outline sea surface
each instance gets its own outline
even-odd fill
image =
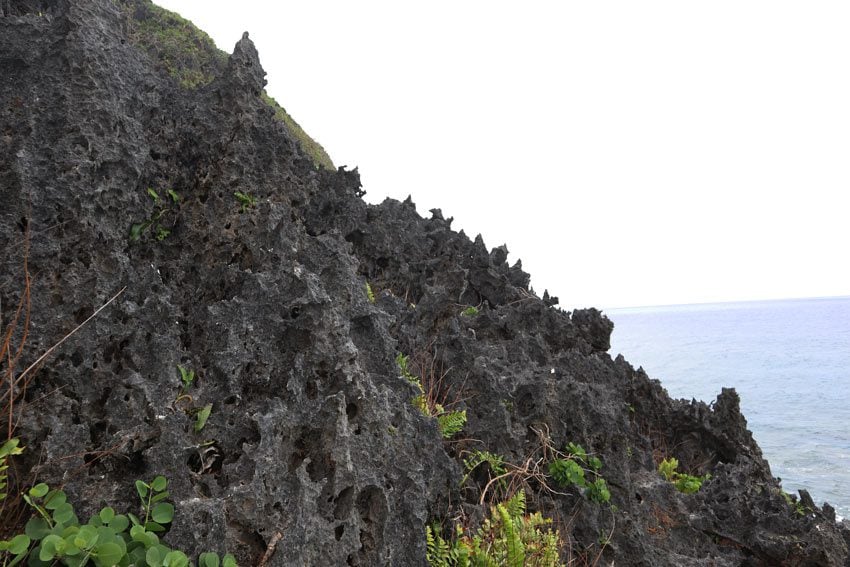
[[[845,297],[604,310],[615,325],[610,353],[614,356],[621,352],[634,367],[642,366],[651,378],[659,379],[672,397],[712,402],[723,387],[735,387],[741,398],[742,411],[775,476],[781,477],[784,490],[794,493],[800,488],[808,489],[816,503],[829,502],[840,516],[850,519],[850,297]]]

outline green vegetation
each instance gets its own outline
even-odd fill
[[[370,283],[367,281],[365,284],[366,294],[368,301],[373,304],[376,302],[376,299]]]
[[[238,192],[234,192],[234,195],[241,205],[240,212],[245,213],[247,209],[256,205],[256,198],[246,193]]]
[[[132,43],[146,52],[184,89],[193,89],[209,84],[227,64],[228,55],[217,48],[210,37],[187,20],[175,13],[164,9],[149,2],[126,3],[128,13],[129,37]]]
[[[525,492],[519,491],[510,499],[491,508],[491,515],[473,536],[467,535],[459,524],[455,526],[454,537],[449,541],[442,538],[438,528],[426,527],[427,560],[431,567],[558,567],[562,565],[558,557],[561,544],[558,531],[551,531],[551,520],[538,513],[526,514]]]
[[[180,365],[176,365],[179,372],[182,385],[180,392],[178,395],[178,400],[188,395],[188,391],[194,381],[195,377],[195,371],[191,369],[187,369]]]
[[[806,507],[792,495],[784,491],[780,490],[780,492],[789,507],[793,509],[796,514],[800,516],[805,516],[808,511]]]
[[[474,316],[479,314],[479,310],[478,308],[474,306],[470,306],[465,309],[461,312],[461,316]]]
[[[10,438],[0,448],[0,511],[2,511],[2,503],[7,496],[6,489],[8,482],[8,478],[6,472],[9,466],[7,460],[9,457],[22,454],[25,448],[19,446],[20,440],[16,438]]]
[[[154,202],[154,210],[148,219],[142,222],[133,224],[130,230],[130,240],[134,242],[139,240],[148,231],[153,231],[154,236],[157,241],[162,241],[170,235],[171,230],[165,226],[166,220],[169,216],[176,216],[180,196],[172,189],[167,190],[168,199],[161,198],[157,192],[152,188],[148,188],[147,193]],[[174,221],[173,220],[170,225],[173,229]]]
[[[562,487],[574,486],[583,490],[585,495],[592,501],[599,503],[605,503],[609,501],[611,496],[606,482],[599,472],[602,467],[602,461],[598,458],[587,453],[582,446],[570,442],[567,447],[566,453],[560,455],[549,463],[549,475]]]
[[[676,470],[679,464],[677,458],[672,458],[662,460],[658,468],[660,474],[668,481],[672,483],[681,492],[687,494],[692,494],[699,491],[703,483],[711,478],[710,474],[706,474],[702,476],[694,476],[687,474],[681,473]]]
[[[274,118],[284,124],[300,145],[302,150],[311,160],[316,168],[324,168],[332,171],[336,169],[331,159],[322,146],[310,137],[295,121],[275,99],[264,91],[261,95],[262,100],[275,111]]]
[[[432,376],[424,386],[423,381],[409,370],[409,357],[400,353],[396,356],[396,362],[403,377],[418,388],[420,393],[411,400],[412,404],[419,409],[421,413],[429,417],[435,418],[442,437],[449,439],[462,430],[467,420],[466,410],[459,410],[447,411],[443,401],[438,400],[440,380],[434,380]]]
[[[124,4],[131,43],[146,53],[170,76],[184,89],[194,89],[210,84],[226,67],[229,55],[217,48],[210,37],[187,20],[175,13],[144,0]],[[275,111],[275,119],[284,123],[301,147],[317,168],[336,169],[331,159],[322,147],[308,135],[280,105],[264,91],[262,95],[263,101]]]
[[[200,432],[204,428],[213,408],[213,404],[209,403],[202,408],[196,413],[196,421],[194,425],[194,432]]]
[[[0,558],[4,567],[12,567],[26,560],[28,566],[38,567],[51,565],[109,567],[115,566],[186,567],[192,564],[184,552],[172,549],[161,543],[158,533],[164,532],[174,517],[174,506],[165,500],[169,497],[166,478],[159,476],[148,483],[137,479],[135,486],[140,500],[143,519],[133,514],[116,514],[112,507],[106,507],[81,525],[72,505],[68,502],[66,494],[60,490],[51,490],[47,484],[41,483],[31,488],[23,497],[36,514],[26,525],[25,532],[5,541],[0,541]],[[199,559],[199,567],[236,567],[235,558],[229,554],[220,559],[215,553],[202,553]]]
[[[466,472],[460,483],[463,486],[469,478],[472,472],[481,465],[485,463],[489,466],[490,473],[498,477],[507,473],[503,456],[486,451],[474,450],[468,458],[463,459],[464,468]],[[502,479],[501,483],[504,488],[504,479]]]

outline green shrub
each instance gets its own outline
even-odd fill
[[[561,486],[565,487],[574,486],[583,490],[585,495],[592,501],[599,503],[607,503],[611,497],[607,483],[600,473],[602,462],[599,458],[592,455],[588,455],[582,446],[570,442],[567,447],[567,452],[560,455],[549,463],[549,475]]]
[[[60,490],[52,490],[44,482],[35,486],[22,496],[36,514],[26,525],[25,532],[5,541],[0,541],[0,557],[5,567],[13,567],[26,559],[28,566],[38,567],[58,564],[73,567],[92,565],[96,567],[128,566],[165,567],[186,567],[192,564],[184,552],[170,548],[163,544],[157,534],[165,531],[174,518],[174,506],[168,502],[167,480],[159,475],[149,483],[137,479],[135,486],[141,505],[142,518],[133,514],[118,514],[110,507],[105,507],[85,524],[81,524],[65,493]],[[235,557],[227,553],[220,561],[217,554],[205,553],[200,556],[199,567],[236,567]]]
[[[491,514],[474,535],[467,535],[460,525],[455,526],[454,537],[449,541],[442,538],[438,528],[426,527],[426,558],[429,565],[435,567],[557,567],[563,565],[559,559],[561,543],[558,531],[551,531],[551,520],[542,516],[539,512],[527,515],[524,491],[519,491],[510,499],[491,508]]]
[[[699,491],[703,483],[711,478],[711,475],[707,473],[702,476],[695,476],[679,472],[676,470],[679,464],[677,458],[672,458],[662,460],[658,468],[660,474],[668,481],[672,483],[681,492],[687,494],[692,494]]]

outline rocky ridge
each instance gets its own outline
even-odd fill
[[[7,329],[32,275],[29,331],[19,368],[24,368],[123,289],[122,294],[46,359],[25,389],[15,385],[17,435],[28,445],[11,478],[18,488],[34,478],[63,486],[84,516],[107,504],[127,511],[138,505],[132,481],[166,474],[178,516],[165,539],[191,553],[212,549],[234,553],[241,565],[255,565],[275,540],[269,565],[425,565],[425,525],[464,517],[473,524],[486,512],[479,500],[488,478],[480,469],[461,487],[462,459],[475,449],[501,454],[507,462],[522,463],[541,449],[541,436],[557,448],[576,441],[601,458],[612,501],[603,506],[568,488],[555,495],[529,481],[532,507],[555,519],[565,544],[563,561],[624,565],[849,565],[850,531],[802,493],[799,506],[788,504],[741,415],[735,390],[724,389],[712,405],[671,399],[657,381],[608,352],[612,323],[596,309],[562,312],[553,298],[535,296],[520,265],[508,266],[506,247],[489,250],[480,238],[471,240],[437,209],[425,220],[410,201],[366,205],[357,172],[320,168],[263,97],[264,71],[247,33],[226,60],[197,62],[198,74],[174,76],[137,40],[138,18],[150,5],[142,0],[6,0],[0,24],[0,324]],[[468,413],[463,431],[449,440],[411,402],[417,389],[400,375],[396,355],[409,354],[413,369],[439,379],[435,394]],[[657,470],[660,459],[675,456],[687,472],[712,475],[696,494],[680,494]],[[177,365],[197,371],[190,400],[181,399]],[[196,432],[188,408],[214,407],[204,430]]]

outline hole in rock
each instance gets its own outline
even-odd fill
[[[357,416],[358,412],[358,408],[357,404],[351,402],[346,405],[346,414],[350,422]]]

